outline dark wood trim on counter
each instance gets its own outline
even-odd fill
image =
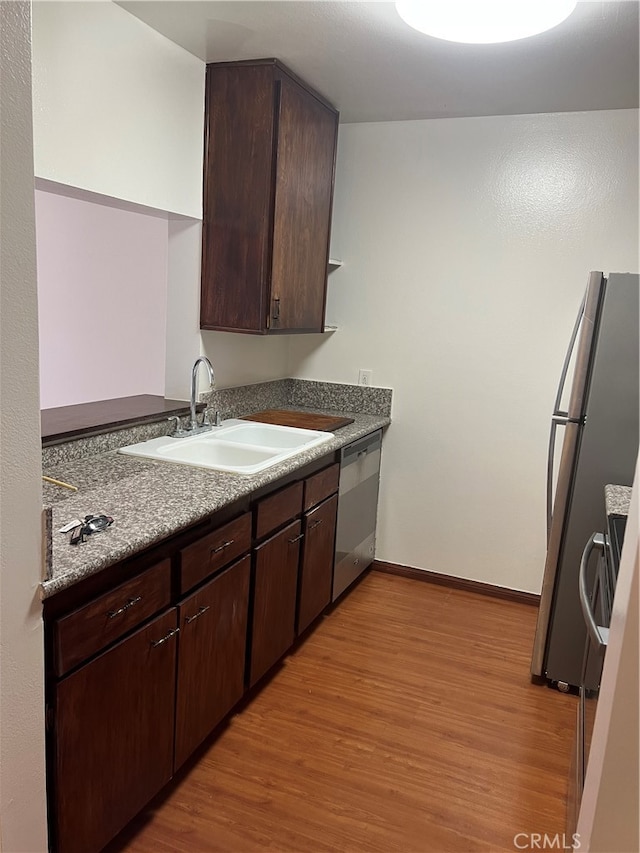
[[[41,433],[43,446],[54,444],[77,438],[157,420],[174,415],[186,415],[189,410],[189,403],[185,401],[170,400],[157,395],[138,395],[129,397],[98,401],[63,407],[45,409],[41,411]],[[204,404],[197,404],[198,412],[204,408]]]
[[[526,604],[539,607],[540,595],[461,578],[435,572],[388,562],[375,560],[372,566],[373,570],[385,573],[436,584],[492,597]]]

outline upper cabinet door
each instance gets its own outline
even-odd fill
[[[324,322],[337,123],[335,113],[315,97],[286,76],[282,76],[280,83],[271,294],[272,302],[272,330],[322,332]]]
[[[201,301],[201,328],[257,333],[314,332],[323,331],[338,113],[273,59],[252,62],[220,63],[207,65],[205,130],[204,203]]]
[[[201,297],[201,328],[206,329],[225,329],[253,332],[264,331],[268,309],[265,285],[270,271],[273,166],[274,148],[274,97],[273,70],[268,66],[239,66],[232,64],[207,65],[203,202],[203,231]]]

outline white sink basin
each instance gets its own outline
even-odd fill
[[[331,433],[233,419],[224,422],[221,426],[195,436],[184,438],[162,437],[121,448],[119,452],[126,454],[179,464],[245,475],[256,474],[301,452],[331,440]]]
[[[315,436],[328,434],[314,431],[248,421],[231,428],[226,429],[222,436],[216,431],[216,437],[222,437],[224,441],[235,444],[256,446],[279,450],[296,449],[306,445]]]

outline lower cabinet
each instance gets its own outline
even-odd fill
[[[177,610],[172,608],[60,681],[55,689],[55,715],[56,735],[54,769],[58,850],[85,853],[99,850],[124,827],[172,776],[176,653],[177,649]]]
[[[330,602],[332,586],[335,548],[335,539],[338,496],[334,495],[303,515],[303,531],[304,535],[300,568],[299,585],[299,599],[297,621],[297,633],[303,632]]]
[[[255,575],[251,656],[249,683],[253,686],[293,644],[295,633],[296,603],[300,542],[302,537],[300,520],[290,524],[255,549]]]
[[[162,544],[156,551],[112,567],[110,574],[84,588],[46,603],[49,804],[52,847],[58,853],[96,853],[109,843],[170,779],[176,771],[243,697],[247,683],[252,686],[292,647],[297,633],[304,631],[330,603],[337,507],[338,464],[330,464],[251,503],[249,499],[224,515],[224,525],[209,524]]]
[[[221,573],[179,604],[179,623],[180,629],[177,686],[176,714],[175,769],[179,767],[241,698],[244,692],[244,681],[250,573],[250,556],[248,555]]]

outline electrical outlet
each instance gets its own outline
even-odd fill
[[[358,384],[368,386],[372,385],[372,369],[360,369],[358,377]]]

